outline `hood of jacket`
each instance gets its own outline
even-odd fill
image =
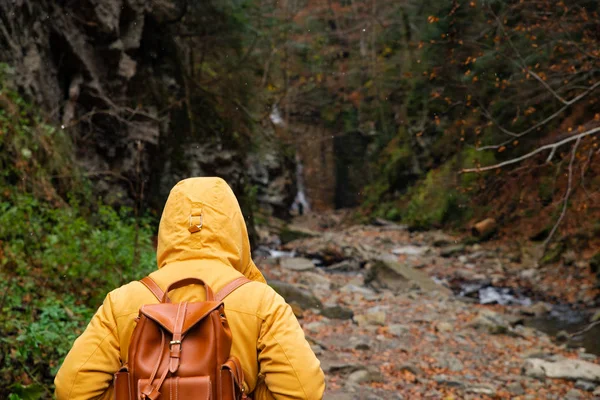
[[[198,260],[219,261],[211,264],[233,267],[249,279],[265,283],[265,279],[252,260],[249,239],[245,222],[238,201],[228,184],[221,178],[202,177],[183,180],[176,184],[171,191],[164,208],[159,227],[157,253],[158,269],[176,262]]]

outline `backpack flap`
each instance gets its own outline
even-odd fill
[[[154,321],[171,334],[175,332],[177,317],[181,303],[165,303],[161,304],[155,304],[143,305],[140,310],[141,314]],[[184,318],[181,333],[183,336],[192,327],[201,321],[213,311],[222,306],[222,302],[206,301],[195,303],[187,303],[187,307]]]

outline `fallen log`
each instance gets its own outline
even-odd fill
[[[495,232],[497,227],[497,223],[495,219],[491,218],[488,218],[484,220],[477,223],[473,225],[472,230],[472,235],[481,238],[487,238],[491,236]]]

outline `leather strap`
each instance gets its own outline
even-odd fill
[[[241,286],[252,281],[245,277],[239,277],[225,285],[215,296],[215,301],[220,302],[224,300],[228,295]]]
[[[247,283],[253,282],[245,277],[240,277],[235,279],[227,284],[214,296],[214,300],[219,302],[223,301],[226,297],[238,288]],[[148,276],[139,281],[146,286],[154,295],[160,302],[165,294],[163,290],[159,287],[153,279]]]
[[[181,346],[183,338],[182,332],[188,304],[187,302],[183,302],[178,304],[179,305],[174,325],[173,336],[169,346],[170,350],[170,355],[169,372],[174,373],[178,370],[180,363],[180,359],[182,350],[182,346]]]
[[[167,287],[166,292],[163,296],[162,301],[164,303],[170,303],[170,299],[167,295],[169,291],[193,284],[198,284],[204,286],[206,293],[206,301],[214,301],[214,294],[212,290],[202,279],[196,278],[190,277],[192,278],[185,278],[181,280],[172,283]]]
[[[159,287],[153,279],[148,276],[144,278],[139,281],[146,286],[154,295],[159,301],[161,301],[164,295],[164,294],[163,290]]]

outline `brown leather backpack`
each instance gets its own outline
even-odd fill
[[[230,356],[232,336],[228,325],[222,300],[233,291],[242,285],[251,281],[242,277],[230,282],[215,296],[210,287],[198,278],[188,278],[173,282],[164,293],[160,288],[149,276],[140,281],[160,300],[159,304],[143,305],[140,309],[136,327],[133,332],[128,354],[128,363],[115,376],[115,400],[185,400],[190,399],[223,400],[237,400],[247,398],[243,386],[243,371],[237,358]],[[206,292],[206,302],[192,302],[172,303],[167,295],[169,291],[186,286],[192,284],[204,285]]]

